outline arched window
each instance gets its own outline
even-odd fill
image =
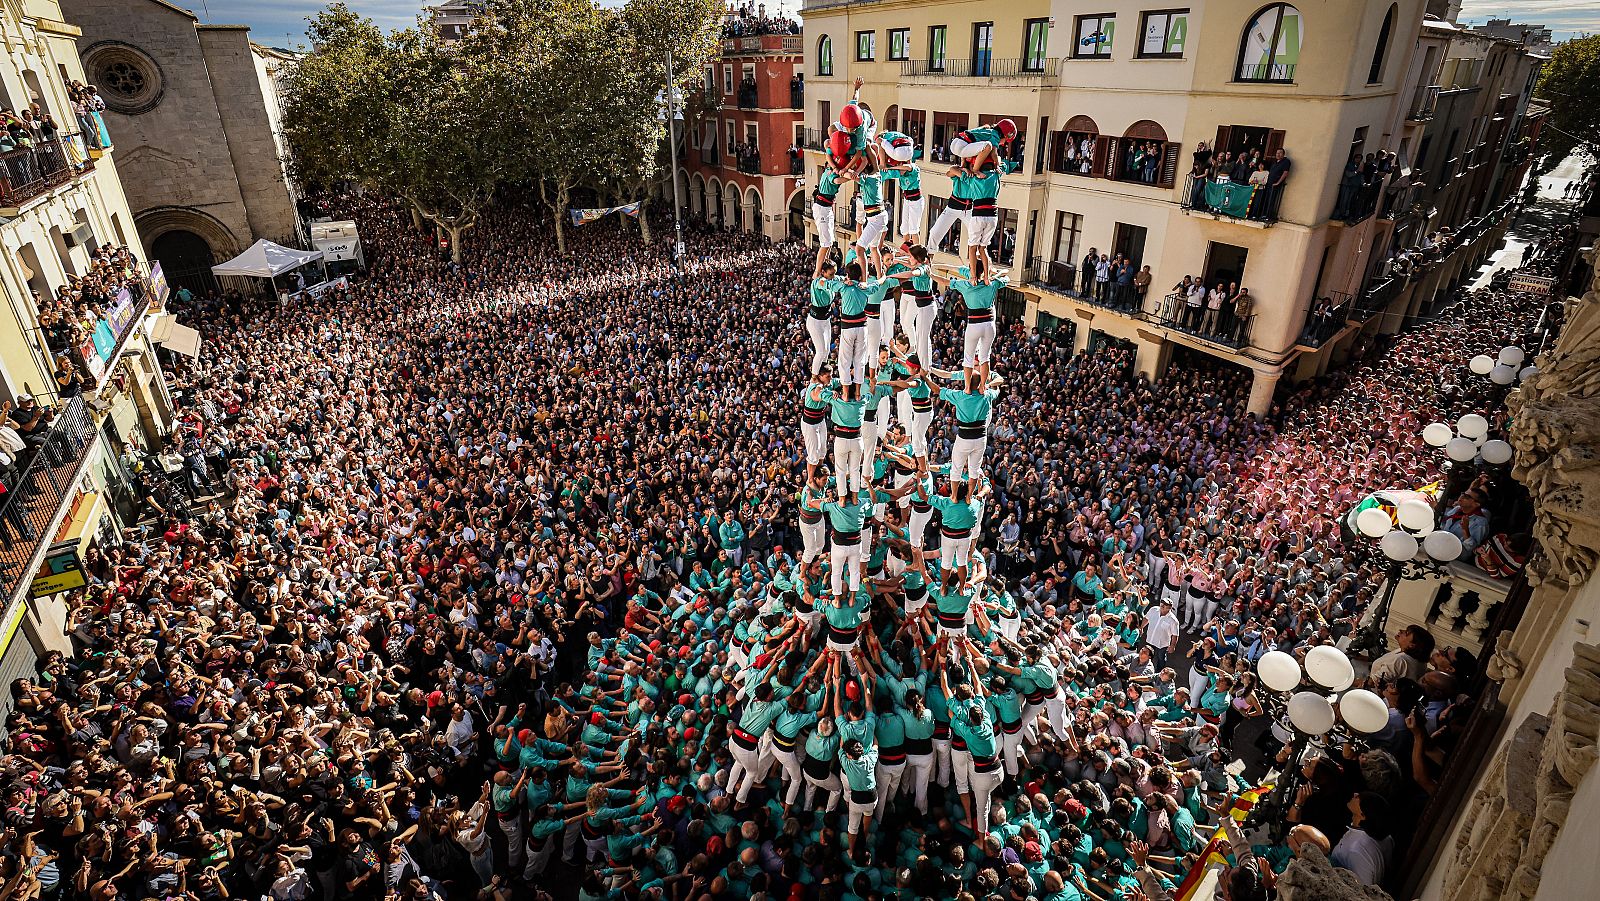
[[[1067,120],[1061,131],[1053,133],[1050,160],[1050,170],[1058,173],[1091,176],[1098,174],[1100,170],[1096,164],[1102,154],[1098,126],[1090,116],[1077,115]]]
[[[1297,8],[1287,3],[1275,3],[1264,8],[1251,19],[1242,36],[1235,77],[1238,82],[1271,82],[1288,83],[1293,81],[1304,37],[1302,17]]]
[[[1174,182],[1178,160],[1178,145],[1168,141],[1164,129],[1152,120],[1141,120],[1130,125],[1122,137],[1108,142],[1107,153],[1112,155],[1106,170],[1110,178],[1156,186],[1170,187]]]
[[[1368,85],[1379,83],[1383,80],[1383,70],[1386,57],[1386,53],[1397,11],[1396,5],[1391,4],[1382,24],[1374,50],[1367,81]]]
[[[831,36],[824,35],[819,38],[817,56],[817,75],[822,76],[833,76],[833,54]]]

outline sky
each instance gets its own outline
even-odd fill
[[[278,46],[304,41],[305,18],[326,4],[320,0],[175,0],[178,4],[192,9],[206,22],[218,24],[247,24],[253,28],[253,39],[260,43]],[[1480,24],[1490,16],[1508,17],[1517,22],[1531,22],[1553,28],[1557,42],[1584,33],[1600,33],[1600,3],[1595,0],[1464,0],[1460,20],[1464,24]],[[345,0],[350,7],[386,28],[402,27],[413,24],[422,4],[434,0]],[[769,8],[780,5],[793,9],[799,5],[798,0],[768,0]],[[604,0],[615,4],[621,0]]]
[[[1584,34],[1600,33],[1600,4],[1593,0],[1464,0],[1459,18],[1460,24],[1471,25],[1482,24],[1488,17],[1509,18],[1514,22],[1538,24],[1552,29],[1554,40],[1559,42]]]
[[[245,24],[252,27],[252,39],[258,43],[276,46],[296,45],[304,42],[305,19],[326,5],[326,0],[170,0],[178,5],[192,10],[205,22],[212,24]],[[412,26],[422,5],[437,3],[441,0],[344,0],[357,13],[371,18],[381,27],[386,29]],[[798,10],[801,0],[765,0],[769,10],[781,5],[788,10]],[[607,5],[620,5],[623,0],[600,0]]]

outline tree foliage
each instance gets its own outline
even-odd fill
[[[635,199],[657,180],[666,161],[661,146],[665,127],[656,104],[668,80],[664,57],[674,54],[674,84],[692,82],[717,49],[721,0],[632,0],[620,9],[604,8],[593,0],[487,0],[474,27],[460,43],[443,45],[426,26],[387,33],[337,3],[310,20],[311,51],[295,65],[286,86],[284,120],[300,179],[313,187],[353,181],[406,200],[421,215],[450,232],[458,252],[461,235],[501,185],[536,186],[549,203],[560,248],[565,249],[563,219],[574,190],[590,188],[603,197]]]
[[[1555,47],[1548,62],[1544,65],[1534,95],[1550,106],[1540,141],[1541,148],[1545,154],[1544,170],[1548,170],[1579,148],[1586,148],[1592,152],[1600,151],[1600,106],[1594,98],[1600,97],[1600,34],[1568,41]]]

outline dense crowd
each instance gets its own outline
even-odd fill
[[[890,325],[867,391],[910,392],[950,367],[920,448],[897,400],[885,403],[868,498],[853,497],[808,450],[801,418],[823,398],[837,442],[851,392],[812,372],[802,309],[811,251],[740,236],[695,234],[681,274],[664,248],[600,224],[579,231],[580,254],[561,257],[534,215],[491,215],[454,266],[393,207],[348,197],[335,204],[361,222],[371,275],[316,301],[204,297],[185,313],[205,332],[206,358],[177,372],[187,458],[223,490],[199,508],[174,505],[135,541],[88,552],[92,584],[70,613],[74,656],[47,659],[38,679],[15,681],[2,776],[8,833],[0,871],[20,899],[508,899],[527,889],[588,899],[1169,898],[1221,818],[1231,842],[1217,897],[1261,899],[1296,848],[1312,843],[1376,884],[1460,731],[1476,664],[1411,632],[1372,667],[1393,724],[1367,748],[1309,759],[1284,842],[1249,848],[1227,811],[1269,764],[1235,739],[1241,724],[1276,710],[1256,689],[1252,663],[1270,648],[1301,651],[1351,633],[1383,574],[1340,534],[1336,518],[1367,491],[1431,481],[1440,463],[1414,438],[1418,427],[1483,400],[1439,387],[1472,349],[1506,342],[1527,317],[1518,297],[1483,292],[1430,330],[1404,334],[1384,356],[1285,396],[1264,420],[1244,414],[1249,375],[1231,367],[1176,367],[1156,384],[1135,374],[1131,350],[1081,353],[1003,322],[991,374],[962,376],[963,331],[945,315],[922,359]],[[987,398],[987,454],[963,451],[977,397]],[[966,453],[974,479],[936,475],[939,464]],[[1493,478],[1472,484],[1493,515]],[[823,548],[814,516],[820,503],[832,532]],[[963,521],[980,537],[960,555]]]

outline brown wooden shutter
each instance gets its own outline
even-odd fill
[[[1094,173],[1095,177],[1109,178],[1113,177],[1115,172],[1115,156],[1117,148],[1117,141],[1113,136],[1101,135],[1096,138],[1095,148]]]
[[[1175,142],[1170,142],[1165,145],[1157,183],[1159,187],[1168,188],[1174,187],[1179,163],[1181,146]]]
[[[1215,142],[1212,147],[1213,153],[1217,152],[1229,150],[1231,142],[1231,126],[1218,126]]]
[[[1277,151],[1283,147],[1285,132],[1284,130],[1272,130],[1267,137],[1264,152],[1264,157],[1270,161],[1274,156]]]
[[[1067,132],[1061,131],[1051,133],[1049,169],[1056,172],[1062,171],[1065,166],[1065,146],[1067,139]]]

